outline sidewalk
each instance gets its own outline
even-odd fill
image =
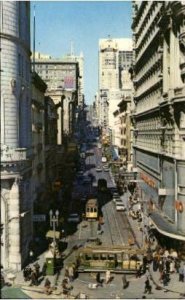
[[[176,273],[171,274],[170,277],[171,279],[167,286],[162,286],[164,285],[160,282],[159,281],[160,275],[159,271],[153,271],[153,267],[151,263],[149,271],[150,273],[151,279],[156,287],[165,291],[171,291],[169,292],[179,293],[180,295],[185,297],[185,282],[179,282],[178,274]],[[143,234],[139,229],[139,224],[137,220],[133,220],[133,218],[127,215],[128,221],[130,224],[133,230],[136,242],[136,244],[140,246],[141,248],[143,245]],[[122,196],[120,197],[124,200],[122,201],[127,201],[127,199],[129,196],[129,191]],[[125,205],[128,202],[124,202]]]

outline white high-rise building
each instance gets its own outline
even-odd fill
[[[100,39],[99,42],[99,102],[98,100],[99,108],[98,107],[99,115],[99,122],[101,126],[106,128],[109,127],[109,123],[114,123],[110,120],[113,120],[113,112],[120,101],[121,94],[120,91],[124,89],[122,77],[124,71],[129,69],[131,65],[132,61],[132,39],[125,38],[115,39],[107,38],[109,39]],[[119,95],[117,99],[117,95]]]
[[[31,175],[32,171],[30,157],[31,151],[31,110],[30,87],[30,5],[29,1],[2,1],[0,4],[0,18],[1,60],[1,222],[3,229],[1,239],[1,264],[4,269],[9,269],[20,270],[24,263],[28,257],[29,245],[32,238],[32,202],[30,190],[31,190]]]

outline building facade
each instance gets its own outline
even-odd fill
[[[83,95],[83,55],[77,57],[73,56],[69,56],[59,59],[55,59],[49,56],[43,55],[39,53],[36,53],[35,58],[35,69],[39,76],[47,83],[47,88],[46,95],[52,98],[57,106],[58,110],[58,141],[58,145],[62,145],[62,138],[66,135],[71,135],[73,131],[74,124],[72,123],[74,120],[76,108],[79,105],[83,105],[84,98]]]
[[[46,186],[51,186],[51,184],[57,177],[56,166],[56,162],[57,142],[57,118],[58,120],[57,110],[54,103],[53,99],[47,96],[45,98],[45,117],[44,115],[45,121],[45,132],[44,130],[45,136],[45,178]]]
[[[32,191],[31,191],[34,207],[38,201],[39,203],[40,197],[45,189],[45,178],[46,180],[45,173],[46,175],[45,168],[45,101],[44,94],[47,88],[47,86],[44,82],[38,75],[36,72],[33,72],[32,77],[32,147],[33,151],[32,168]],[[34,208],[32,212],[36,213]]]
[[[99,108],[98,107],[99,115],[99,120],[100,124],[103,128],[107,128],[111,126],[108,122],[112,123],[114,109],[120,101],[120,97],[115,98],[116,93],[120,95],[120,91],[123,87],[123,80],[122,80],[124,72],[129,69],[132,63],[132,40],[124,38],[114,39],[109,38],[107,39],[100,39],[99,42],[99,96],[98,102]]]
[[[5,270],[7,269],[20,270],[28,257],[29,249],[29,244],[32,238],[32,210],[31,187],[31,178],[32,174],[31,157],[32,152],[31,147],[31,110],[30,85],[30,3],[26,1],[21,2],[13,1],[4,1],[0,3],[0,18],[1,30],[0,34],[1,42],[1,222],[3,226],[1,249],[1,264]]]
[[[119,155],[120,159],[124,166],[125,171],[129,171],[128,172],[132,171],[132,144],[133,140],[132,137],[131,110],[131,100],[132,100],[131,96],[126,96],[128,97],[123,97],[123,98],[118,105],[118,109],[114,112],[114,125],[115,137],[115,141],[114,146],[118,147]]]
[[[170,242],[179,241],[185,241],[185,132],[185,78],[184,74],[185,56],[185,27],[184,23],[185,15],[185,6],[183,1],[174,1],[170,2],[166,1],[143,1],[138,5],[136,1],[133,5],[134,11],[132,28],[134,40],[134,76],[133,76],[135,91],[134,99],[135,105],[135,111],[133,115],[134,125],[135,128],[134,133],[135,138],[133,147],[134,155],[134,163],[137,168],[140,184],[141,196],[143,203],[143,208],[145,215],[149,215],[149,224],[154,227],[160,237],[169,237]]]

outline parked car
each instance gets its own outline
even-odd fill
[[[68,222],[71,223],[79,223],[80,222],[80,218],[78,214],[76,213],[70,213],[67,219]]]
[[[125,206],[122,202],[122,204],[120,203],[117,204],[116,202],[116,211],[126,211],[126,207]]]

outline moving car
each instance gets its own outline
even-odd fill
[[[97,172],[101,172],[102,170],[100,166],[97,166],[96,169]]]
[[[102,157],[102,162],[105,163],[107,162],[107,158],[106,157]]]
[[[103,166],[103,170],[106,172],[109,172],[109,168],[107,164]]]

